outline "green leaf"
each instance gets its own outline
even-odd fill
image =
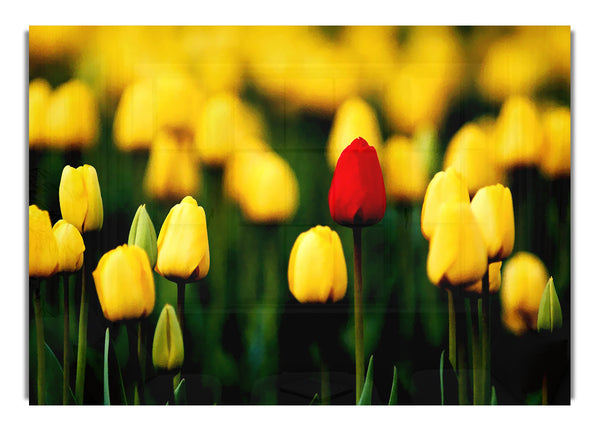
[[[491,393],[491,405],[498,405],[496,393],[495,386],[492,386]]]
[[[371,405],[371,401],[373,381],[373,355],[370,358],[365,381],[363,389],[359,400],[358,405]]]
[[[109,345],[110,347],[109,338],[109,328],[107,328],[105,333],[104,354],[104,369],[103,373],[104,391],[104,405],[110,405],[109,381],[109,375],[108,371],[109,367],[108,361],[109,357]]]
[[[182,379],[175,389],[174,391],[174,395],[175,405],[185,405],[186,403],[185,379]]]
[[[315,394],[309,405],[315,405],[318,401],[319,403],[319,398],[318,393],[315,393]]]
[[[63,380],[63,369],[60,362],[47,343],[45,343],[46,365],[46,394],[45,398],[47,404],[56,404],[54,405],[62,404],[62,390],[57,392],[56,388],[62,388]],[[71,404],[75,404],[75,398],[70,386],[69,389],[69,393],[71,397]]]
[[[393,372],[393,378],[390,396],[388,405],[397,405],[398,403],[398,396],[397,391],[398,393],[397,370],[395,366],[394,365]]]
[[[443,350],[440,357],[439,373],[440,377],[440,381],[441,401],[441,405],[444,405],[444,382],[443,378],[444,368],[444,358],[445,350]]]
[[[552,277],[550,277],[543,292],[539,307],[537,325],[538,332],[543,330],[547,330],[551,332],[562,327],[562,313],[561,308]]]

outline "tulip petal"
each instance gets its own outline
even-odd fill
[[[29,277],[49,277],[58,271],[59,265],[59,255],[58,246],[55,237],[52,232],[52,228],[48,211],[41,210],[35,205],[29,205],[29,226],[28,230],[29,238]]]
[[[330,259],[330,246],[329,241],[324,240],[322,236],[310,230],[304,237],[298,250],[295,256],[295,264],[294,277],[295,281],[294,296],[301,302],[326,302],[330,294],[330,289],[333,284],[333,269]]]
[[[92,166],[88,165],[84,165],[76,169],[81,172],[81,175],[87,197],[88,206],[87,213],[84,220],[83,231],[100,230],[103,224],[103,206],[99,184],[96,169]]]
[[[81,232],[83,232],[83,224],[88,212],[88,198],[84,181],[78,170],[68,165],[64,167],[61,177],[59,188],[59,199],[62,216],[62,218],[76,227]]]
[[[85,250],[85,245],[81,235],[75,226],[61,219],[54,226],[52,230],[57,242],[58,247],[59,267],[58,271],[63,272],[74,272],[80,269],[83,263],[83,254]]]
[[[330,295],[332,301],[337,302],[345,296],[347,288],[347,269],[341,241],[336,231],[332,231],[331,236],[331,244],[333,255],[333,262],[334,274],[332,291]]]

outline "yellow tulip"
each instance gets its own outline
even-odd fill
[[[544,114],[542,120],[544,136],[544,150],[541,155],[540,168],[545,175],[551,178],[566,176],[570,176],[571,162],[571,134],[570,109],[565,107],[557,107],[549,110]]]
[[[141,318],[150,314],[154,308],[155,300],[155,287],[152,272],[146,252],[138,246],[129,246],[125,244],[104,254],[101,258],[96,269],[92,273],[99,301],[105,318],[112,321]]]
[[[73,225],[81,232],[100,230],[103,224],[103,206],[99,183],[96,171],[94,167],[86,164],[76,169],[68,165],[64,167],[59,187],[59,198],[62,218]]]
[[[156,122],[154,106],[155,102],[154,97],[154,90],[150,80],[141,80],[126,87],[122,95],[115,113],[113,129],[114,140],[117,147],[123,151],[142,150],[148,150],[150,147],[156,132]]]
[[[502,285],[500,295],[502,306],[502,318],[505,326],[516,335],[520,335],[529,330],[535,330],[537,326],[537,320],[538,310],[543,292],[549,277],[545,265],[537,256],[527,252],[519,252],[506,262],[502,276]]]
[[[490,263],[488,267],[489,279],[489,294],[494,294],[498,292],[500,288],[501,282],[501,271],[502,261]],[[482,295],[482,280],[479,280],[463,289],[467,293],[473,293],[478,295]]]
[[[47,114],[47,129],[49,144],[53,147],[63,149],[84,149],[93,146],[98,138],[99,116],[96,99],[90,88],[82,82],[77,80],[71,80],[57,88],[52,94],[49,102]]]
[[[230,93],[221,93],[210,98],[204,107],[196,128],[195,141],[201,159],[205,164],[216,165],[222,165],[228,158],[234,150],[239,141],[249,137],[263,137],[262,125],[252,110],[238,97]]]
[[[157,134],[152,144],[144,179],[144,187],[147,194],[157,199],[169,201],[178,200],[188,195],[195,195],[199,191],[202,179],[197,155],[190,142],[185,139],[180,141],[174,134],[163,130]]]
[[[414,202],[423,198],[427,184],[428,174],[428,155],[407,138],[403,136],[396,135],[389,139],[386,143],[383,150],[382,166],[385,182],[385,187],[386,191],[392,200]]]
[[[52,231],[52,227],[48,212],[40,209],[35,205],[29,205],[29,277],[49,277],[53,275],[58,271],[59,265],[59,253],[57,243]]]
[[[274,152],[257,153],[253,159],[252,164],[248,166],[247,177],[241,186],[239,203],[244,217],[253,223],[277,223],[286,221],[294,216],[298,207],[299,187],[295,174],[287,162]]]
[[[58,247],[59,267],[58,272],[73,272],[77,271],[82,267],[83,263],[85,247],[83,239],[76,227],[64,220],[59,220],[52,229],[52,231],[56,239]]]
[[[156,327],[152,347],[152,361],[154,366],[159,369],[172,370],[178,369],[183,365],[184,357],[184,349],[183,338],[181,328],[175,311],[170,304],[165,304],[161,312]]]
[[[347,270],[341,242],[337,233],[326,226],[319,225],[299,235],[294,244],[289,258],[288,275],[289,290],[299,302],[319,302],[324,303],[330,300],[335,303],[344,297],[347,287]]]
[[[254,138],[244,139],[237,147],[236,150],[226,162],[223,177],[223,186],[227,195],[235,201],[239,203],[242,199],[244,187],[255,160],[258,156],[259,158],[262,153],[272,151],[264,141]]]
[[[451,166],[461,174],[466,183],[471,196],[475,194],[479,189],[485,186],[495,184],[503,180],[503,172],[497,164],[494,155],[494,150],[492,146],[492,142],[480,126],[474,123],[466,123],[452,138],[447,148],[444,159],[444,170]]]
[[[171,208],[161,228],[157,242],[158,255],[155,269],[160,275],[175,281],[194,281],[204,278],[209,271],[210,261],[209,247],[205,211],[192,197],[186,196],[180,203]]]
[[[521,166],[531,166],[538,163],[542,154],[543,136],[542,129],[535,105],[528,99],[518,96],[510,98],[504,102],[497,120],[494,135],[496,158],[500,166],[507,168]]]
[[[487,255],[483,235],[468,203],[453,200],[442,204],[439,213],[439,218],[445,222],[437,224],[430,239],[429,253],[427,259],[427,273],[430,280],[436,286],[445,288],[465,286],[473,283],[482,278],[488,268]]]
[[[512,195],[509,189],[500,184],[492,186],[487,186],[479,190],[475,195],[471,203],[472,210],[480,226],[486,243],[488,258],[490,262],[501,260],[509,256],[513,250],[515,233],[514,212],[512,199]]]
[[[338,159],[343,150],[355,139],[359,137],[363,138],[380,153],[381,151],[382,139],[376,114],[373,108],[362,99],[356,97],[345,101],[338,109],[335,115],[327,144],[327,159],[331,168],[335,168]]]
[[[47,81],[38,78],[30,82],[29,87],[29,148],[40,148],[48,145],[47,126],[47,111],[51,94],[51,88]]]
[[[438,172],[431,181],[426,190],[423,203],[421,217],[421,229],[424,237],[429,240],[437,226],[446,222],[440,215],[442,203],[449,201],[456,201],[469,203],[469,196],[466,184],[459,173],[452,167],[450,167],[445,171]]]
[[[70,59],[82,51],[88,40],[92,27],[83,26],[61,25],[36,25],[29,27],[29,56],[31,64],[40,63],[53,63]]]

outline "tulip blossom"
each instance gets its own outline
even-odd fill
[[[47,131],[47,111],[51,93],[51,88],[47,81],[38,78],[30,82],[29,87],[29,148],[40,148],[46,146],[48,142]]]
[[[169,304],[165,304],[161,312],[156,327],[152,347],[152,361],[154,366],[159,369],[170,370],[178,369],[182,366],[184,359],[184,348],[182,331],[174,308]]]
[[[391,199],[398,201],[403,201],[414,202],[423,198],[427,184],[428,175],[427,170],[427,156],[423,150],[418,147],[406,137],[397,135],[389,139],[386,143],[383,154],[382,163],[386,190]]]
[[[564,106],[551,109],[544,114],[542,119],[544,142],[544,151],[542,151],[540,162],[540,167],[542,171],[547,177],[554,178],[569,176],[571,169],[571,120],[570,110]]]
[[[115,321],[145,317],[152,312],[155,302],[155,289],[152,271],[146,252],[138,246],[129,246],[125,244],[104,254],[100,260],[97,267],[92,273],[94,280],[99,301],[104,315],[108,320]]]
[[[345,226],[367,226],[375,224],[383,218],[386,207],[386,195],[382,172],[377,155],[376,149],[368,144],[362,137],[355,139],[342,153],[339,158],[334,172],[328,198],[331,217],[338,223]]]
[[[58,272],[74,272],[82,268],[83,263],[85,247],[83,239],[76,227],[64,220],[59,220],[54,226],[52,230],[57,242],[58,248],[59,265]]]
[[[89,165],[85,165],[81,166],[76,169],[68,165],[63,170],[59,187],[59,198],[62,218],[73,225],[81,232],[100,230],[103,224],[103,206],[99,183],[95,168]]]
[[[29,277],[49,277],[55,274],[59,268],[59,255],[58,246],[55,237],[52,232],[52,227],[48,212],[40,209],[35,205],[29,205]]]
[[[122,94],[114,116],[113,133],[115,145],[121,150],[125,151],[140,150],[148,150],[150,147],[157,129],[154,108],[154,97],[152,81],[148,80],[141,80],[126,87]]]
[[[209,271],[210,259],[205,210],[191,197],[187,196],[182,201],[171,208],[161,228],[157,242],[158,255],[155,269],[161,275],[169,279],[188,282],[204,278]]]
[[[300,234],[294,244],[290,256],[288,270],[288,279],[290,291],[299,302],[319,302],[324,303],[329,300],[335,302],[343,298],[346,292],[347,284],[347,270],[340,238],[336,232],[325,226],[316,226],[307,231]]]

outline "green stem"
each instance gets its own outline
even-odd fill
[[[456,316],[453,297],[453,293],[449,290],[447,291],[448,297],[448,308],[449,330],[448,334],[449,342],[449,360],[456,373]]]
[[[481,380],[481,386],[483,394],[483,403],[487,405],[491,402],[491,376],[490,337],[489,312],[490,307],[489,284],[489,271],[486,272],[482,280],[482,290],[481,305],[480,322],[481,344],[481,364],[483,376]]]
[[[480,337],[477,319],[475,318],[480,302],[479,298],[471,298],[471,315],[470,313],[471,323],[472,349],[473,373],[473,405],[482,405],[484,400],[483,397],[483,387],[481,382],[483,377],[483,373],[481,359],[481,346]]]
[[[362,261],[361,238],[362,231],[360,227],[353,227],[354,253],[354,309],[355,331],[355,349],[356,371],[356,402],[358,405],[364,384],[364,346],[363,323],[362,277]]]
[[[182,281],[177,281],[177,314],[182,333],[183,335],[184,329],[184,313],[185,293],[185,289],[186,283]]]
[[[69,402],[69,379],[70,375],[69,366],[70,346],[69,337],[69,276],[67,272],[62,275],[63,281],[64,324],[63,345],[63,405],[67,405]]]
[[[33,279],[33,292],[34,310],[36,326],[37,354],[37,389],[38,405],[45,405],[45,351],[44,347],[45,343],[44,337],[43,320],[42,309],[40,295],[40,283],[39,279]]]
[[[84,264],[82,267],[82,287],[79,324],[77,361],[76,380],[76,392],[75,397],[78,404],[83,404],[85,374],[87,347],[87,332],[88,310],[88,302],[86,292],[85,276],[86,272],[86,263],[84,260]]]
[[[458,386],[459,404],[464,405],[468,404],[468,390],[467,367],[466,338],[467,338],[466,325],[464,295],[460,290],[456,290],[453,294],[453,296],[456,320],[456,344],[457,364]]]
[[[137,323],[137,355],[139,368],[138,379],[136,383],[134,397],[134,405],[140,405],[143,401],[143,388],[145,376],[144,368],[145,364],[145,352],[143,348],[142,327],[142,322],[140,318]]]

